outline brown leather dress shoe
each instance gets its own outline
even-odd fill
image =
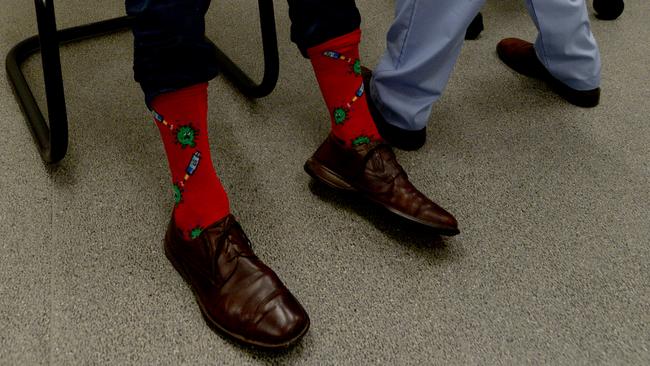
[[[378,131],[384,140],[394,147],[402,150],[409,151],[417,150],[425,144],[426,140],[426,127],[422,129],[413,131],[400,128],[392,125],[386,121],[372,99],[370,90],[371,90],[372,71],[365,67],[361,68],[364,85],[366,89],[367,101],[370,113],[374,121]]]
[[[344,147],[342,143],[331,134],[306,163],[304,168],[312,177],[334,188],[349,191],[358,192],[368,199],[384,207],[392,212],[409,220],[434,228],[440,235],[455,235],[459,234],[457,222],[453,216],[417,190],[409,180],[406,173],[397,161],[394,153],[389,145],[382,143],[365,144],[351,148]]]
[[[193,240],[185,240],[172,221],[168,229],[165,240],[165,252],[167,257],[192,289],[206,322],[214,329],[244,344],[270,349],[287,347],[298,341],[308,330],[310,321],[306,312],[273,271],[258,259],[253,252],[249,241],[239,224],[231,214],[203,231],[199,237]]]
[[[516,38],[508,38],[499,42],[497,46],[497,52],[499,57],[505,64],[518,73],[545,81],[556,93],[572,104],[582,107],[589,108],[598,106],[600,97],[600,88],[584,91],[572,89],[565,84],[553,77],[538,58],[532,43]]]

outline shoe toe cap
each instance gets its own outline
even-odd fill
[[[309,327],[310,323],[309,317],[304,309],[296,299],[289,293],[283,293],[273,298],[264,308],[264,313],[259,321],[256,325],[256,341],[262,344],[274,347],[281,347],[288,346],[296,342],[305,334]]]
[[[440,231],[444,234],[453,236],[460,233],[457,220],[453,215],[434,203],[432,203],[421,210],[418,216],[421,220],[425,221],[430,226]]]
[[[529,43],[521,39],[517,38],[506,38],[502,40],[497,44],[497,48],[504,49],[506,49],[514,47],[519,47],[523,44]]]
[[[523,49],[531,48],[532,44],[531,43],[521,39],[517,38],[505,38],[498,43],[496,49],[499,56],[504,57],[510,57],[515,54],[518,54]]]

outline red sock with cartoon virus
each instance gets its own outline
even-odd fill
[[[173,216],[177,227],[182,230],[187,239],[193,239],[199,236],[203,229],[227,216],[230,211],[227,195],[215,171],[212,161],[208,142],[207,119],[207,82],[157,96],[153,101],[154,120],[160,131],[166,152],[172,177],[175,205]]]
[[[361,65],[358,48],[362,32],[358,29],[353,32],[331,40],[306,50],[310,59],[326,104],[330,112],[331,118],[332,133],[349,147],[361,145],[373,141],[382,141],[368,109],[361,71]]]

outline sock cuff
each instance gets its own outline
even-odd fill
[[[352,32],[346,34],[332,39],[328,41],[307,49],[307,53],[310,59],[311,58],[320,54],[326,51],[332,51],[339,50],[343,48],[351,46],[355,46],[359,44],[361,40],[361,29],[358,28]]]
[[[195,98],[196,96],[205,95],[207,98],[207,94],[208,82],[196,84],[190,86],[181,88],[177,90],[161,94],[155,97],[151,103],[151,105],[155,110],[157,105],[165,104],[171,101],[176,101],[191,98]]]

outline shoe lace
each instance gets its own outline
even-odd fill
[[[234,219],[229,219],[222,228],[222,234],[218,236],[218,240],[212,240],[210,235],[203,236],[203,244],[210,258],[211,270],[214,276],[219,273],[218,269],[219,253],[230,253],[231,257],[229,258],[229,262],[241,257],[250,257],[254,256],[252,243],[242,229],[239,223]],[[238,246],[243,245],[248,246],[249,250],[241,250]],[[238,235],[233,235],[233,231],[237,231]]]

